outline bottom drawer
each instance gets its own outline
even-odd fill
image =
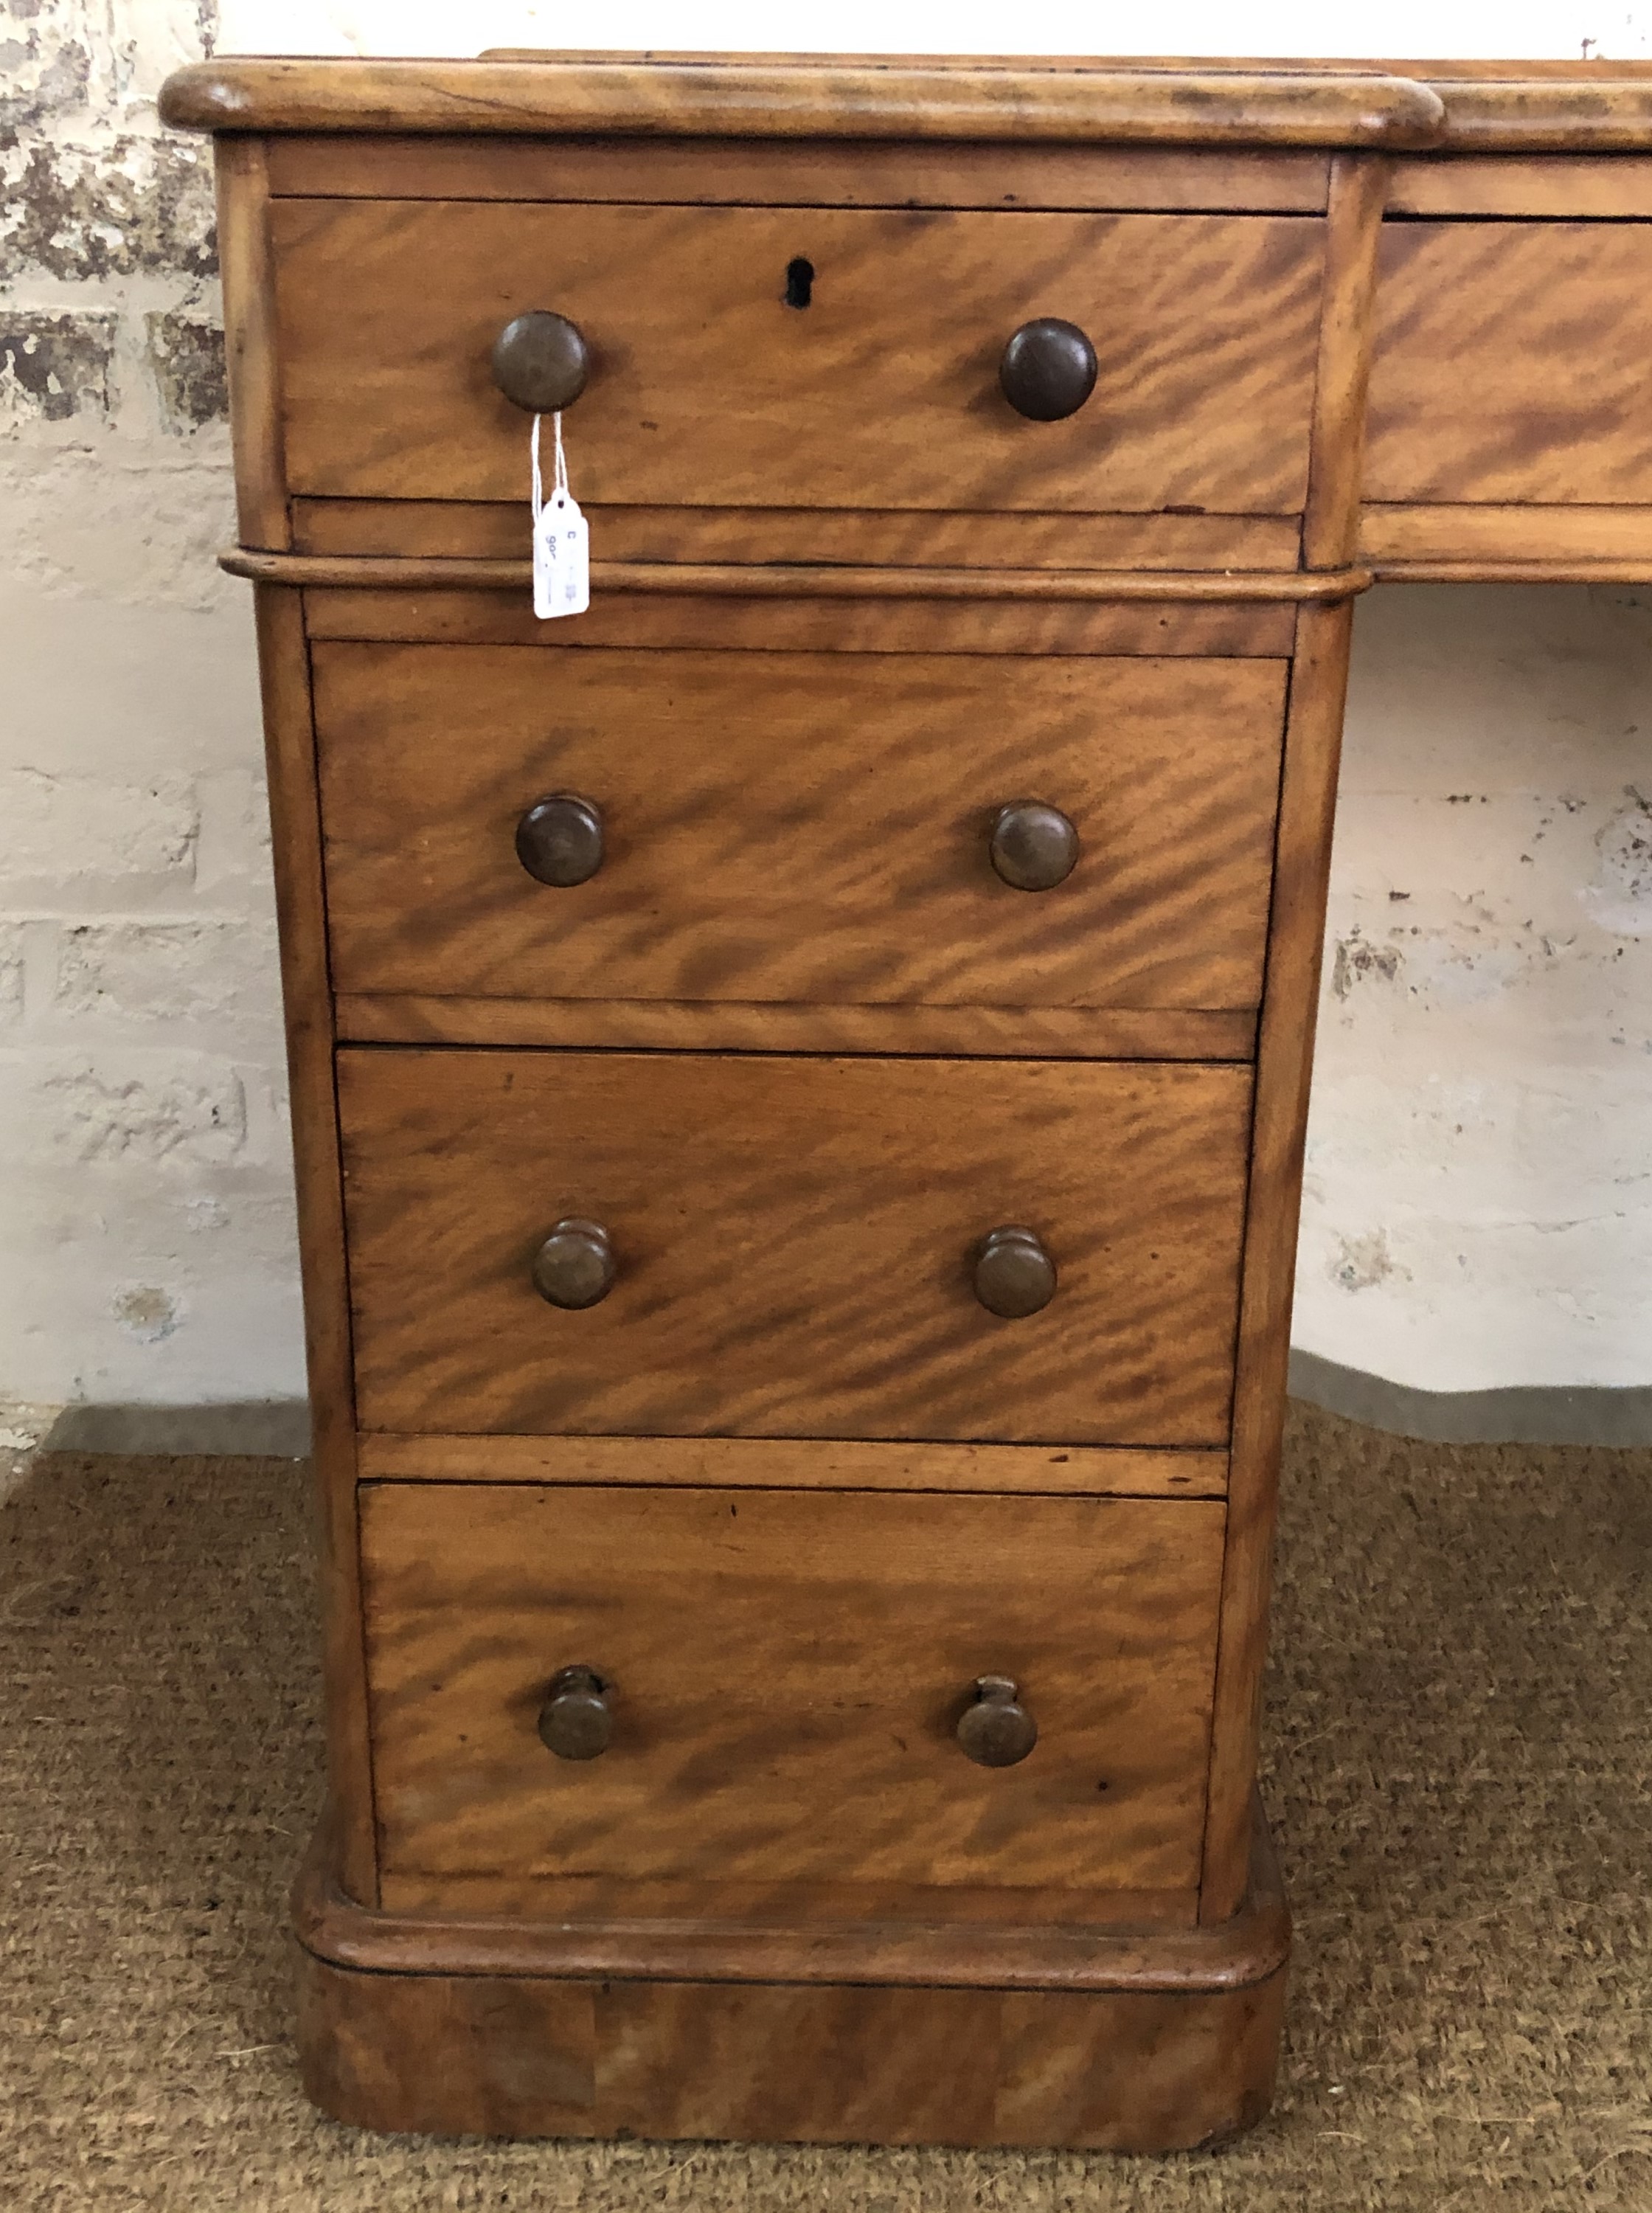
[[[1189,1898],[1198,1879],[1223,1528],[1222,1504],[1209,1501],[385,1484],[363,1490],[362,1528],[375,1775],[385,1905],[496,1905],[572,1883],[869,1886],[1175,1893]],[[1012,1765],[980,1765],[960,1748],[960,1725],[983,1677],[1007,1678],[1038,1732],[1033,1749]],[[539,1734],[549,1686],[570,1667],[598,1677],[610,1741],[594,1758],[557,1757]]]

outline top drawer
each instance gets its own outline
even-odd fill
[[[1324,224],[1308,216],[977,213],[291,200],[271,206],[288,488],[301,495],[525,500],[528,419],[492,383],[490,351],[504,324],[526,309],[551,309],[578,324],[594,357],[588,386],[566,419],[573,489],[582,502],[614,504],[1106,512],[1187,509],[1257,515],[1295,513],[1305,493]],[[1082,326],[1099,357],[1095,392],[1075,416],[1053,424],[1024,420],[999,393],[997,363],[1012,332],[1043,315]],[[806,259],[814,272],[808,307],[786,304],[788,268]]]

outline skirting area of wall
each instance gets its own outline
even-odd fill
[[[1289,1386],[1291,1395],[1341,1416],[1399,1436],[1447,1443],[1510,1442],[1631,1448],[1652,1444],[1652,1388],[1603,1387],[1509,1387],[1455,1393],[1416,1389],[1295,1350],[1291,1354]]]
[[[1290,1394],[1337,1414],[1394,1435],[1448,1443],[1504,1442],[1632,1448],[1652,1445],[1652,1388],[1569,1387],[1437,1393],[1400,1385],[1298,1350],[1290,1356]],[[308,1409],[302,1400],[284,1399],[189,1406],[84,1404],[65,1407],[47,1425],[40,1441],[48,1449],[131,1454],[240,1454],[302,1458],[309,1448]]]

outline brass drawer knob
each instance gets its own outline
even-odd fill
[[[535,1253],[532,1269],[532,1283],[541,1297],[557,1308],[577,1311],[594,1305],[607,1296],[615,1280],[617,1266],[609,1234],[600,1223],[586,1219],[568,1216],[557,1222]]]
[[[576,1665],[562,1668],[552,1680],[539,1715],[539,1734],[548,1749],[560,1759],[588,1761],[609,1748],[613,1718],[607,1700],[609,1686],[588,1667]]]
[[[601,867],[605,856],[604,825],[600,809],[593,803],[571,793],[557,793],[539,799],[520,818],[515,834],[515,850],[523,868],[541,884],[569,888],[588,881]]]
[[[1023,417],[1034,421],[1056,421],[1072,416],[1088,399],[1096,381],[1098,365],[1095,351],[1085,332],[1072,323],[1056,318],[1039,318],[1021,326],[1007,343],[1000,363],[999,382],[1006,399]]]
[[[1006,884],[1021,890],[1036,892],[1055,888],[1070,874],[1078,857],[1079,839],[1074,823],[1058,809],[1038,801],[1021,801],[1001,807],[994,817],[990,833],[990,855],[993,869]]]
[[[993,1314],[1008,1319],[1025,1318],[1041,1310],[1053,1296],[1058,1283],[1056,1265],[1035,1232],[1025,1227],[1009,1225],[995,1228],[984,1240],[975,1253],[972,1283],[978,1302]]]
[[[984,1766],[995,1768],[1013,1765],[1026,1759],[1037,1744],[1037,1722],[1019,1699],[1016,1682],[1006,1677],[988,1674],[976,1680],[973,1698],[959,1720],[955,1734],[960,1747],[970,1759]]]
[[[517,315],[500,332],[491,351],[492,375],[500,391],[518,407],[533,413],[551,413],[570,406],[585,388],[590,365],[588,349],[579,328],[566,317],[537,309]]]

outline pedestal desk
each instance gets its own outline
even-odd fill
[[[1352,599],[1377,576],[1652,579],[1652,73],[1599,68],[502,56],[463,64],[217,60],[172,78],[162,113],[215,134],[241,542],[225,565],[256,582],[324,1550],[330,1809],[297,1893],[306,2082],[329,2112],[391,2129],[1169,2148],[1212,2142],[1266,2109],[1284,2000],[1289,1923],[1255,1796],[1258,1716],[1305,1112]],[[540,622],[529,594],[529,420],[558,409],[594,552],[589,612]]]

